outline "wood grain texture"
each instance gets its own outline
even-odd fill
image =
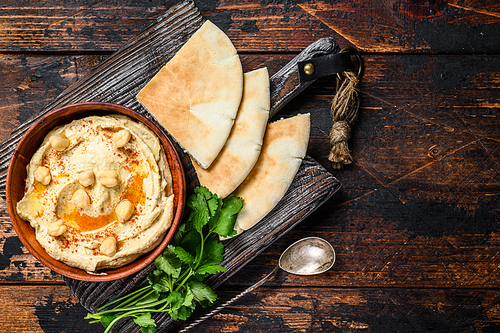
[[[264,252],[257,261],[242,269],[241,276],[230,280],[231,285],[247,286],[271,269],[281,249],[303,235],[321,235],[344,250],[338,252],[339,264],[346,261],[348,270],[335,278],[336,284],[345,286],[362,285],[385,286],[395,285],[444,287],[449,286],[477,287],[498,285],[497,254],[500,248],[497,232],[498,228],[499,182],[497,170],[499,145],[498,117],[496,113],[500,75],[499,56],[409,55],[382,56],[364,56],[366,68],[361,88],[361,115],[353,130],[350,143],[356,162],[339,172],[330,168],[326,156],[328,145],[327,134],[332,121],[328,110],[334,89],[332,79],[326,78],[313,84],[278,113],[277,117],[304,112],[311,112],[312,128],[308,154],[321,163],[343,183],[342,190],[304,222],[307,227],[299,226],[293,237],[278,241],[274,248]],[[60,277],[52,274],[23,251],[20,243],[10,225],[4,206],[4,219],[0,249],[6,248],[0,272],[3,279],[13,282],[61,281]],[[244,67],[249,70],[267,65],[272,75],[294,55],[245,55],[242,59]],[[64,57],[51,57],[52,71],[42,71],[32,56],[19,55],[13,62],[19,64],[26,60],[32,67],[12,67],[12,73],[37,72],[43,77],[66,69]],[[17,106],[5,103],[7,98],[0,101],[7,110],[6,115],[24,120],[37,111],[31,103],[23,103],[17,112]],[[103,57],[99,56],[77,56],[78,75],[86,74]],[[34,102],[43,98],[46,87],[33,81],[28,89]],[[447,76],[446,64],[457,66],[469,63],[463,72]],[[328,274],[314,282],[325,286],[331,283],[333,277]],[[58,85],[70,85],[74,76],[58,77]],[[0,77],[1,86],[9,85],[11,74]],[[16,126],[2,123],[7,134]],[[369,251],[374,248],[380,249],[377,256]],[[301,283],[299,278],[289,283]]]
[[[428,289],[402,289],[398,288],[384,289],[335,289],[309,288],[305,290],[282,288],[261,288],[256,291],[253,296],[243,299],[220,314],[198,327],[194,328],[191,332],[215,332],[223,330],[227,332],[336,332],[390,332],[395,331],[424,332],[446,332],[485,331],[498,329],[498,293],[479,289],[474,292],[463,290],[457,292],[444,290],[436,292]]]
[[[494,332],[500,328],[500,315],[499,308],[500,292],[496,290],[479,289],[447,290],[390,288],[375,289],[371,288],[313,288],[301,289],[262,287],[193,329],[190,332],[333,332],[390,332],[396,329],[411,332]],[[0,286],[0,295],[1,312],[0,319],[0,332],[66,332],[95,333],[104,331],[100,324],[89,325],[83,318],[87,313],[64,286]],[[222,300],[229,298],[236,291],[222,290],[218,292]],[[287,274],[279,271],[278,276]],[[128,332],[141,332],[136,329]]]
[[[500,6],[497,1],[454,0],[421,2],[409,0],[397,1],[381,1],[362,0],[354,2],[346,0],[336,1],[289,1],[283,0],[230,2],[211,0],[195,2],[204,16],[222,28],[233,41],[238,52],[299,52],[317,39],[331,36],[342,46],[354,46],[365,52],[498,52],[500,43],[498,16],[500,15]],[[11,1],[4,1],[0,19],[0,49],[4,52],[109,52],[114,51],[153,22],[155,18],[180,1],[88,1],[71,2],[55,0],[34,3]]]
[[[494,285],[498,283],[497,254],[500,246],[496,234],[498,226],[498,194],[499,182],[495,167],[498,163],[498,117],[495,113],[500,69],[498,56],[468,56],[469,61],[450,55],[438,56],[397,56],[365,56],[367,68],[362,85],[362,100],[361,117],[355,126],[350,144],[356,160],[355,164],[340,171],[330,170],[344,185],[340,193],[306,221],[316,235],[323,235],[349,252],[339,251],[339,262],[353,254],[359,259],[349,261],[349,273],[336,280],[340,285],[398,285],[469,286]],[[328,169],[329,165],[325,152],[328,146],[327,135],[331,121],[328,109],[334,87],[329,78],[316,82],[284,108],[277,116],[311,111],[312,135],[308,153]],[[27,269],[21,268],[21,246],[9,224],[6,211],[2,242],[17,255],[5,255],[2,278],[12,281],[62,281],[31,259],[26,261]],[[244,66],[249,70],[266,64],[273,74],[290,56],[247,56],[243,58]],[[279,250],[264,253],[259,262],[242,271],[251,275],[253,281],[270,269]],[[469,64],[462,74],[463,80],[441,78],[444,69],[434,63],[446,64],[454,61]],[[23,104],[24,113],[16,112],[13,105],[3,104],[19,117],[26,118],[35,111],[32,104]],[[32,87],[33,101],[42,98],[46,87]],[[101,57],[78,56],[76,62],[92,64]],[[372,247],[380,248],[380,256],[369,255]],[[53,58],[63,71],[66,67],[60,58]],[[320,284],[327,285],[332,278],[327,274]],[[71,78],[59,78],[61,84],[70,84]],[[6,132],[10,132],[15,126],[3,123]],[[237,285],[248,285],[250,281],[238,279]],[[395,260],[385,268],[383,258]],[[488,72],[483,62],[491,63],[492,72]],[[298,227],[305,234],[311,234],[309,228]],[[0,79],[7,85],[10,79],[7,75]],[[280,241],[277,246],[284,249],[287,241]],[[33,66],[27,72],[37,71],[39,67]],[[452,87],[444,89],[433,82],[442,82],[441,86]],[[471,270],[483,273],[470,276]],[[23,73],[21,66],[12,71]],[[373,273],[367,273],[367,267],[373,267]],[[27,63],[37,64],[28,57]]]
[[[337,253],[337,262],[331,271],[308,280],[281,272],[272,280],[214,318],[197,327],[192,332],[233,332],[246,331],[269,332],[405,332],[495,332],[500,330],[498,287],[500,261],[499,216],[499,112],[500,60],[498,27],[500,23],[498,1],[451,0],[445,1],[278,1],[196,1],[203,17],[211,19],[229,35],[242,55],[243,69],[251,70],[265,65],[273,75],[310,43],[322,37],[333,37],[341,47],[352,45],[362,50],[366,69],[361,84],[361,111],[349,144],[356,162],[341,170],[332,170],[326,156],[331,118],[329,109],[334,89],[334,78],[319,79],[280,111],[277,117],[311,112],[312,127],[308,154],[343,183],[342,189],[291,231],[279,239],[219,287],[218,294],[227,300],[273,269],[280,254],[288,245],[305,236],[319,236],[331,241]],[[78,79],[85,75],[177,1],[112,1],[50,1],[34,3],[6,1],[0,11],[0,113],[0,141]],[[85,309],[78,304],[62,281],[28,254],[14,234],[3,203],[0,198],[0,332],[99,332],[99,328],[84,321]]]
[[[83,319],[87,312],[78,304],[78,300],[72,296],[65,286],[0,286],[0,304],[3,304],[1,309],[0,320],[0,331],[5,332],[97,332],[102,332],[104,329],[89,326]]]
[[[8,215],[5,201],[0,198],[0,209],[2,213],[0,221],[0,280],[2,283],[29,282],[63,283],[60,275],[53,272],[47,268],[34,258],[22,244],[14,230]]]

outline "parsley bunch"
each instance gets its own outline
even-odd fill
[[[232,195],[223,200],[219,198],[204,187],[197,187],[186,203],[190,211],[187,221],[180,225],[169,245],[155,261],[156,269],[147,275],[148,285],[125,296],[109,303],[98,309],[100,312],[93,314],[89,313],[85,318],[91,320],[89,323],[101,322],[107,333],[116,322],[122,318],[131,317],[144,333],[156,333],[156,324],[151,314],[162,312],[168,312],[172,319],[186,320],[193,312],[197,302],[203,307],[213,304],[217,298],[213,290],[202,282],[209,275],[227,270],[219,264],[223,261],[224,246],[213,234],[223,237],[228,237],[235,234],[234,225],[238,213],[243,205],[242,199]],[[117,303],[120,303],[112,309],[104,310]]]

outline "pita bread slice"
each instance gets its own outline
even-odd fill
[[[310,128],[310,114],[304,114],[270,123],[267,127],[260,156],[255,166],[245,180],[234,192],[238,196],[243,198],[244,204],[242,209],[239,213],[235,225],[235,229],[239,233],[252,227],[269,213],[280,201],[288,189],[299,168],[306,153],[309,140]]]
[[[263,68],[244,74],[244,80],[243,97],[230,135],[223,148],[212,164],[207,169],[203,169],[193,160],[193,165],[201,184],[209,189],[212,193],[216,193],[220,198],[224,198],[233,192],[244,180],[250,172],[258,159],[269,116],[270,102],[270,83],[267,68]]]
[[[214,160],[224,145],[230,133],[242,97],[243,83],[243,73],[239,57],[233,45],[228,37],[210,21],[206,21],[174,56],[136,96],[142,104],[168,131],[183,148],[197,161],[202,168],[207,168]]]

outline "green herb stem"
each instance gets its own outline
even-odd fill
[[[146,312],[146,310],[142,310],[144,311],[130,311],[125,313],[121,315],[116,317],[116,318],[112,320],[106,328],[104,332],[104,333],[108,333],[109,331],[116,322],[121,319],[132,315],[136,313]]]
[[[116,308],[100,312],[95,315],[104,315],[125,311],[129,311],[145,309],[151,308],[166,302],[168,300],[164,299],[162,300],[161,300],[149,303],[142,304],[139,306],[132,307],[126,308]]]
[[[195,271],[191,270],[190,269],[188,274],[184,279],[177,287],[175,290],[176,291],[178,291],[183,285],[184,287],[184,285],[194,273],[194,272]]]
[[[195,264],[193,271],[197,271],[196,270],[201,262],[204,254],[204,245],[206,241],[206,239],[203,235],[203,233],[200,233],[201,241],[201,245],[200,250],[196,257]],[[207,236],[210,235],[210,232],[209,232]]]
[[[151,288],[151,290],[147,293],[138,299],[133,302],[132,304],[135,305],[138,303],[142,300],[146,298],[150,295],[155,292],[155,290]],[[124,302],[126,304],[131,302]],[[123,303],[119,305],[121,306],[119,307],[121,307]],[[146,302],[145,304],[147,304]]]
[[[106,329],[103,333],[108,333],[112,326],[119,320],[126,317],[135,316],[136,314],[143,313],[155,313],[164,312],[168,311],[166,309],[158,310],[151,310],[143,309],[145,310],[130,311],[123,314],[117,317],[108,325]]]
[[[134,305],[141,300],[148,296],[155,291],[150,286],[149,287],[148,285],[149,288],[135,295],[129,299],[119,304],[118,307],[122,308],[123,307],[131,305]]]
[[[149,285],[140,289],[115,300],[106,304],[98,309],[98,311],[100,311],[105,308],[122,300],[129,298],[134,295],[152,287]]]

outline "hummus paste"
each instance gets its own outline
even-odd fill
[[[91,272],[106,268],[120,267],[134,260],[142,254],[151,251],[160,243],[171,224],[173,212],[173,198],[170,172],[163,149],[157,136],[144,125],[121,115],[87,117],[56,128],[46,136],[40,148],[36,151],[27,167],[26,191],[24,197],[17,203],[17,211],[21,218],[29,222],[36,232],[37,239],[50,256],[69,265]]]

